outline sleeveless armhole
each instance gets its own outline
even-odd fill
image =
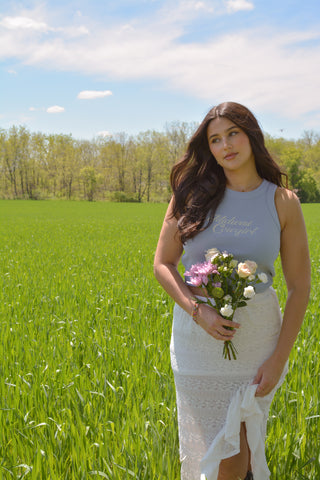
[[[276,226],[279,230],[281,233],[281,227],[279,218],[275,203],[275,194],[278,187],[278,186],[269,182],[268,185],[267,191],[266,193],[267,207]]]

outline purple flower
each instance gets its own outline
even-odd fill
[[[208,277],[205,275],[201,275],[201,279],[203,284],[206,285],[208,284]]]
[[[194,264],[189,270],[185,272],[184,276],[190,276],[190,283],[193,285],[198,287],[202,285],[207,285],[209,280],[208,276],[212,274],[219,274],[218,270],[216,265],[212,264],[210,261],[206,261],[206,262]],[[217,282],[216,286],[221,286],[221,284]]]
[[[193,286],[200,287],[202,284],[202,277],[198,276],[197,276],[190,278],[190,282]]]
[[[190,270],[186,271],[184,274],[192,277],[196,275],[203,275],[218,274],[217,266],[212,264],[210,263],[212,262],[205,262],[201,263],[198,263],[191,266]]]

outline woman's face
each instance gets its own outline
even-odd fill
[[[207,137],[210,150],[219,165],[224,169],[226,174],[228,170],[233,171],[242,170],[255,166],[255,162],[249,139],[244,131],[230,120],[224,117],[218,117],[209,123],[207,130]]]

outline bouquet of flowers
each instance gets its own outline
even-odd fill
[[[207,303],[218,311],[222,317],[232,321],[236,309],[247,305],[247,301],[255,295],[254,285],[260,283],[267,283],[268,279],[266,273],[261,273],[256,276],[257,265],[254,261],[248,260],[244,262],[239,262],[234,259],[233,255],[227,252],[221,252],[214,248],[207,251],[205,256],[206,260],[205,262],[192,265],[189,271],[185,272],[184,276],[191,276],[190,281],[192,285],[204,289],[207,297],[207,302],[198,300],[199,303]],[[237,351],[231,340],[224,341],[223,356],[226,359],[236,359]],[[214,305],[211,301],[210,298],[214,298]],[[233,327],[224,327],[228,329],[233,330]]]

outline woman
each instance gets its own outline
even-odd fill
[[[175,302],[171,347],[171,360],[176,386],[182,480],[241,480],[245,479],[266,480],[270,478],[265,459],[264,446],[266,422],[270,405],[275,392],[286,374],[288,357],[298,333],[307,307],[310,285],[310,267],[306,231],[298,197],[283,186],[283,174],[266,149],[262,132],[253,114],[244,106],[230,101],[214,107],[207,115],[191,139],[185,155],[172,169],[171,180],[173,195],[164,220],[155,256],[154,267],[156,278]],[[237,310],[232,322],[221,317],[215,309],[196,300],[203,297],[203,289],[192,286],[187,276],[183,281],[177,270],[180,259],[187,270],[195,263],[204,261],[206,251],[212,248],[230,252],[238,261],[253,260],[258,264],[258,272],[267,275],[268,283],[256,285],[257,294],[246,306]],[[287,300],[282,320],[276,294],[271,286],[274,274],[274,262],[279,252],[288,291]],[[222,357],[223,343],[231,339],[237,350],[237,359],[229,361]]]

